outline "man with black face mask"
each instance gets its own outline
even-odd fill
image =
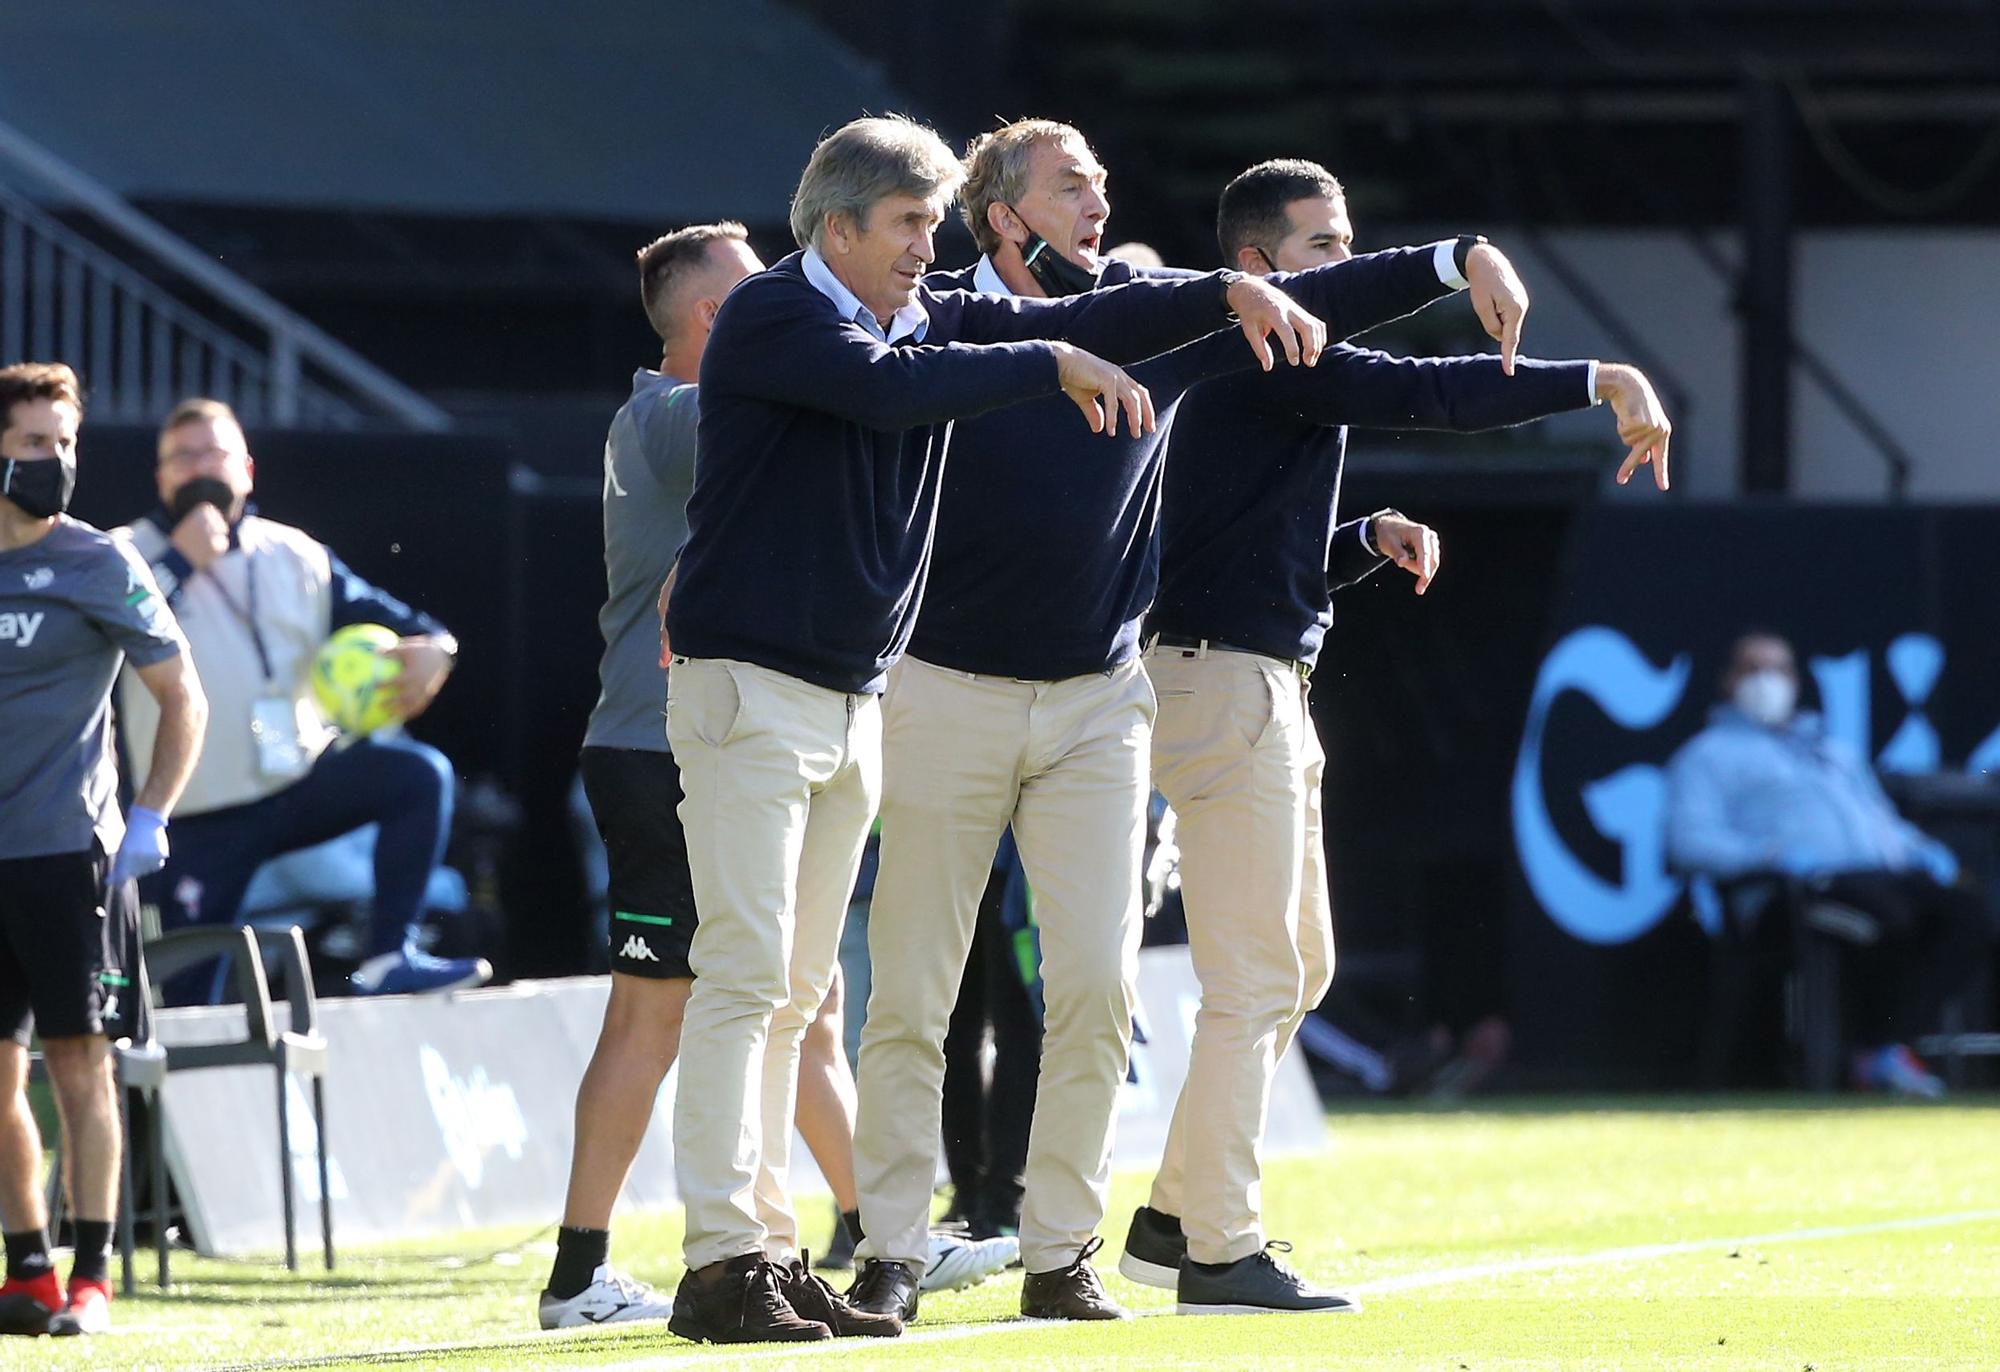
[[[6,1281],[0,1288],[0,1334],[97,1333],[108,1327],[107,1249],[115,1208],[120,1132],[108,1041],[129,1034],[139,1004],[127,991],[134,908],[130,879],[158,868],[167,854],[166,823],[198,755],[206,708],[185,641],[144,563],[117,540],[65,514],[76,479],[76,437],[82,409],[78,379],[65,365],[24,363],[0,369],[0,1231],[5,1231]],[[41,1187],[42,1142],[25,1097],[28,1041],[37,1028],[61,1123],[77,1254],[65,1296],[50,1259]],[[110,693],[122,660],[129,663],[160,720],[146,783],[121,817],[110,733]]]
[[[330,550],[300,530],[262,517],[249,509],[255,466],[236,415],[220,401],[192,398],[167,415],[159,435],[157,479],[160,507],[121,530],[148,562],[187,633],[195,661],[210,684],[213,709],[203,760],[189,784],[174,851],[160,875],[142,888],[168,927],[233,921],[249,880],[262,862],[373,823],[380,826],[374,854],[375,895],[368,947],[352,982],[358,994],[436,991],[483,983],[492,972],[483,958],[434,958],[414,937],[427,885],[442,857],[450,826],[455,776],[438,750],[397,734],[337,740],[310,698],[309,669],[320,644],[338,627],[365,623],[384,624],[403,637],[384,653],[399,662],[396,717],[407,721],[426,709],[450,673],[457,642],[438,622],[358,578]],[[128,675],[119,700],[122,725],[133,757],[142,756],[159,718]],[[167,994],[175,1003],[210,1001],[221,993],[222,972],[201,970],[176,979]]]

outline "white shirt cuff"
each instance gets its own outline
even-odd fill
[[[1459,273],[1455,260],[1457,239],[1448,239],[1435,243],[1433,256],[1434,266],[1440,282],[1454,290],[1463,290],[1469,288],[1469,281]]]
[[[1588,363],[1587,386],[1587,396],[1590,404],[1594,406],[1602,404],[1603,400],[1597,389],[1598,372],[1599,362],[1594,359]]]

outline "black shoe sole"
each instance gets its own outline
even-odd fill
[[[683,1320],[678,1316],[668,1319],[668,1332],[696,1344],[744,1344],[828,1342],[834,1338],[833,1332],[824,1325],[815,1325],[822,1332],[815,1334],[801,1332],[793,1338],[775,1334],[759,1338],[720,1338],[709,1332],[698,1328],[692,1320]]]

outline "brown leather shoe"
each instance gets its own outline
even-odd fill
[[[1046,1272],[1026,1274],[1022,1288],[1020,1312],[1028,1318],[1074,1320],[1113,1320],[1130,1318],[1130,1313],[1112,1301],[1102,1286],[1089,1260],[1102,1246],[1102,1239],[1092,1238],[1068,1267]]]
[[[678,1287],[668,1328],[672,1333],[696,1342],[733,1343],[822,1341],[833,1337],[827,1324],[802,1318],[786,1299],[782,1286],[782,1269],[757,1252],[687,1272]]]
[[[893,1337],[903,1333],[904,1323],[897,1315],[863,1310],[852,1305],[811,1269],[809,1252],[781,1268],[783,1292],[795,1311],[803,1318],[828,1325],[836,1338],[860,1336]]]

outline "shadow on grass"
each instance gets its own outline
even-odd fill
[[[120,1301],[133,1307],[183,1308],[190,1306],[278,1309],[288,1306],[311,1306],[374,1299],[410,1301],[464,1298],[465,1290],[434,1282],[396,1282],[392,1281],[351,1286],[283,1285],[269,1284],[252,1289],[207,1289],[214,1284],[199,1281],[166,1293],[144,1292]]]
[[[470,1353],[505,1359],[513,1365],[570,1366],[585,1347],[597,1352],[611,1351],[641,1357],[651,1354],[692,1353],[700,1347],[669,1333],[662,1324],[641,1330],[609,1331],[582,1331],[524,1336],[519,1338],[447,1343],[400,1349],[330,1353],[298,1358],[218,1365],[210,1372],[283,1372],[319,1368],[436,1365],[453,1354]]]

